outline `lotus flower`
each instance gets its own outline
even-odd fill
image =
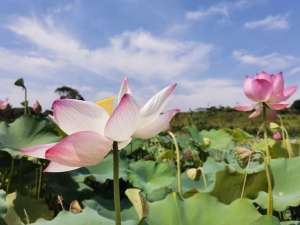
[[[284,82],[283,75],[281,72],[277,74],[269,74],[265,72],[257,73],[254,77],[247,76],[244,82],[244,92],[247,97],[257,103],[253,104],[244,104],[236,106],[235,109],[239,111],[250,111],[255,110],[248,118],[254,118],[260,115],[262,111],[263,105],[264,104],[268,106],[269,112],[272,117],[276,116],[275,111],[284,109],[288,107],[286,100],[294,94],[297,90],[297,86],[293,85],[286,88],[284,86]]]
[[[127,78],[125,78],[122,83],[120,91],[115,101],[114,98],[108,98],[96,103],[71,99],[62,99],[54,101],[53,106],[53,121],[68,135],[58,143],[45,144],[22,149],[22,153],[25,155],[51,160],[48,166],[45,170],[47,172],[60,172],[72,170],[82,167],[98,164],[109,153],[112,148],[113,142],[118,142],[119,149],[123,148],[130,142],[132,137],[136,137],[145,139],[150,138],[169,128],[169,123],[173,117],[179,110],[175,109],[162,113],[162,111],[168,98],[175,89],[176,84],[168,86],[155,95],[141,108],[137,105],[128,86]]]
[[[8,107],[9,103],[8,99],[4,99],[6,100],[0,100],[0,110],[4,110]]]

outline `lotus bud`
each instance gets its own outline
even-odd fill
[[[8,99],[4,99],[6,100],[0,100],[0,110],[5,110],[8,106],[9,104]]]
[[[210,145],[211,141],[209,138],[205,137],[203,139],[204,146],[206,146],[206,147]]]
[[[185,151],[184,149],[183,156],[184,160],[192,160],[193,158],[193,154],[191,150],[190,149],[186,149]]]
[[[32,106],[33,111],[36,113],[40,113],[42,110],[41,104],[40,104],[38,100],[35,100]]]
[[[280,132],[279,131],[275,131],[277,132],[274,132],[273,137],[274,140],[278,141],[282,140],[282,136]]]
[[[249,158],[252,153],[250,149],[243,147],[237,147],[235,150],[236,153],[240,159],[244,159]]]

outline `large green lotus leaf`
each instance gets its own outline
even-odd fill
[[[183,188],[184,192],[188,192],[196,189],[201,192],[209,192],[213,190],[215,184],[216,178],[216,173],[225,169],[226,164],[222,162],[217,162],[213,159],[209,157],[203,166],[203,171],[202,176],[200,176],[198,180],[192,180],[184,173],[182,174],[182,178]]]
[[[232,138],[233,137],[224,130],[220,129],[218,130],[213,129],[208,131],[204,130],[200,132],[200,135],[205,138],[208,138],[210,142],[209,147],[209,149],[223,151],[225,151],[233,147],[234,145]]]
[[[60,173],[45,173],[46,186],[46,190],[45,191],[48,195],[53,197],[54,198],[55,198],[59,195],[63,197],[64,201],[64,203],[69,204],[71,201],[76,200],[80,201],[85,199],[88,198],[93,195],[94,192],[92,188],[85,184],[85,177],[87,176],[78,175],[78,173],[76,169],[75,171]]]
[[[54,213],[53,211],[49,210],[47,205],[45,201],[43,200],[37,200],[26,196],[26,197],[16,193],[12,193],[8,195],[7,196],[7,200],[6,200],[10,208],[14,209],[13,210],[24,223],[26,223],[28,219],[31,222],[33,222],[40,218],[50,219],[53,217]],[[26,210],[26,215],[25,213]]]
[[[279,220],[276,217],[272,216],[263,216],[260,218],[252,224],[250,225],[279,225],[281,224]]]
[[[249,142],[253,137],[254,136],[250,134],[243,130],[239,128],[229,129],[230,128],[226,129],[225,129],[227,133],[229,133],[232,137],[234,142],[241,144],[245,144]]]
[[[226,166],[224,170],[217,172],[216,177],[216,182],[213,190],[211,194],[217,197],[220,201],[225,203],[229,203],[241,197],[241,195],[245,174],[233,170],[227,166]],[[253,199],[257,197],[258,192],[266,190],[267,185],[265,173],[266,172],[262,171],[257,173],[252,173],[247,175],[246,184],[244,192],[244,197]]]
[[[0,191],[0,225],[4,225],[6,224],[4,220],[5,216],[7,212],[6,199],[6,195],[5,191],[1,190]]]
[[[107,199],[98,195],[99,196],[96,196],[92,199],[83,201],[83,205],[86,207],[96,210],[98,214],[108,219],[109,219],[113,220],[115,216],[114,206],[114,202],[111,198],[107,198]],[[136,211],[127,198],[122,198],[121,201],[121,210],[122,208],[121,214],[122,220],[126,221],[130,221],[130,220],[134,221],[138,221],[138,217]]]
[[[112,154],[109,154],[105,159],[98,164],[94,166],[87,167],[77,170],[72,174],[78,178],[82,177],[81,178],[83,179],[88,176],[92,176],[96,179],[95,180],[101,183],[103,183],[107,180],[113,180],[113,159]],[[120,158],[119,163],[119,177],[123,179],[125,182],[127,179],[127,175],[128,165],[127,161]]]
[[[125,147],[122,151],[125,151],[127,155],[129,155],[141,149],[142,149],[143,145],[144,147],[145,142],[144,140],[138,139],[133,139],[130,143],[130,144]]]
[[[299,174],[300,166],[300,157],[296,157],[291,159],[275,159],[271,160],[270,166],[273,179],[273,205],[274,209],[278,211],[282,211],[286,209],[291,206],[298,206],[300,203],[300,172]],[[261,206],[261,207],[266,208],[267,202],[267,192],[260,192],[255,202]]]
[[[176,176],[176,172],[174,164],[168,163],[167,162],[163,163],[159,163],[152,161],[142,161],[142,160],[130,164],[129,167],[128,179],[132,184],[133,186],[138,188],[144,191],[148,200],[152,201],[162,199],[165,195],[173,190],[175,185]]]
[[[300,225],[300,221],[286,221],[284,222],[279,223],[282,225]]]
[[[35,117],[23,116],[14,121],[13,123],[7,124],[4,122],[0,122],[0,149],[9,153],[13,156],[20,155],[19,150],[24,147],[30,147],[35,145],[56,142],[61,139],[61,138],[54,129],[50,122],[46,120]]]
[[[208,192],[217,197],[220,201],[228,204],[229,203],[241,197],[241,193],[245,175],[244,171],[240,169],[238,170],[223,162],[217,162],[211,158],[208,158],[203,167],[204,171],[205,177],[206,182],[204,182],[204,176],[200,176],[199,180],[193,181],[188,178],[185,174],[182,176],[183,182],[184,191],[187,192],[191,190],[197,190],[200,192]],[[260,168],[259,172],[254,172],[254,169],[248,170],[251,172],[247,176],[246,184],[244,193],[244,197],[252,198],[256,197],[258,192],[262,190],[266,190],[267,185],[264,171]]]
[[[49,221],[42,219],[41,219],[31,225],[115,225],[115,223],[113,219],[109,218],[107,218],[98,214],[97,211],[92,209],[88,207],[86,207],[82,212],[78,214],[74,214],[70,212],[66,211],[63,211],[58,214],[53,220]],[[138,222],[133,220],[125,220],[127,221],[122,221],[122,225],[137,225]]]
[[[247,199],[239,199],[228,205],[221,203],[215,198],[206,193],[198,193],[189,198],[184,200],[180,199],[176,193],[171,193],[163,200],[155,202],[149,204],[149,215],[146,220],[149,225],[221,225],[250,225],[255,221],[261,217],[261,216],[252,204]]]

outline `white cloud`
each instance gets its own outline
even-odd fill
[[[52,61],[48,63],[55,63],[60,64],[56,66],[64,65],[65,68],[78,67],[87,71],[104,77],[108,79],[112,79],[112,74],[129,74],[140,80],[146,80],[153,77],[157,79],[167,80],[192,71],[201,71],[209,68],[209,58],[213,48],[212,44],[207,44],[196,42],[183,42],[172,39],[168,39],[155,36],[148,32],[140,30],[124,32],[111,38],[108,45],[94,49],[89,49],[69,34],[61,29],[50,19],[43,21],[39,21],[35,18],[19,17],[7,26],[8,29],[29,41],[37,47],[36,51],[38,57],[45,58]]]
[[[270,15],[260,20],[250,21],[245,23],[244,26],[245,28],[252,29],[261,28],[271,30],[284,30],[289,28],[288,16],[286,15],[280,15],[272,16]]]
[[[291,68],[291,70],[289,71],[289,75],[300,75],[300,66],[295,66],[297,67]]]
[[[50,73],[50,71],[56,70],[62,67],[63,65],[59,62],[55,62],[47,58],[33,54],[25,54],[18,52],[2,48],[0,48],[0,70],[2,73],[19,74],[17,73],[26,74],[36,75],[38,74],[40,75],[46,73]]]
[[[249,2],[245,0],[241,0],[239,1],[229,2],[214,4],[216,5],[211,5],[211,6],[205,9],[201,9],[194,11],[188,11],[185,16],[187,20],[194,21],[198,21],[211,16],[215,16],[228,17],[233,10],[240,9],[245,7],[250,4],[249,3]]]
[[[300,60],[296,57],[289,55],[282,55],[278,53],[273,53],[264,55],[260,55],[260,56],[247,53],[248,52],[238,50],[234,50],[236,51],[233,51],[233,57],[237,60],[244,64],[248,64],[247,65],[259,67],[260,69],[273,70],[282,70],[290,68],[292,66],[299,64]]]

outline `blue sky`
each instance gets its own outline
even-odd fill
[[[273,72],[284,71],[286,82],[300,84],[300,50],[299,46],[300,30],[300,2],[295,0],[236,0],[232,1],[184,0],[108,0],[72,1],[54,0],[50,1],[40,0],[5,0],[1,2],[0,17],[0,99],[8,97],[14,105],[18,105],[22,97],[21,92],[13,86],[13,81],[22,76],[28,85],[31,100],[39,99],[45,107],[49,107],[52,101],[57,97],[53,92],[56,87],[63,85],[69,85],[78,89],[87,99],[92,101],[115,94],[123,76],[128,75],[134,93],[141,102],[169,83],[178,82],[178,88],[170,104],[184,110],[209,105],[233,105],[238,102],[246,101],[242,91],[242,85],[245,75],[250,75],[262,70]],[[300,91],[294,98],[300,98]]]

